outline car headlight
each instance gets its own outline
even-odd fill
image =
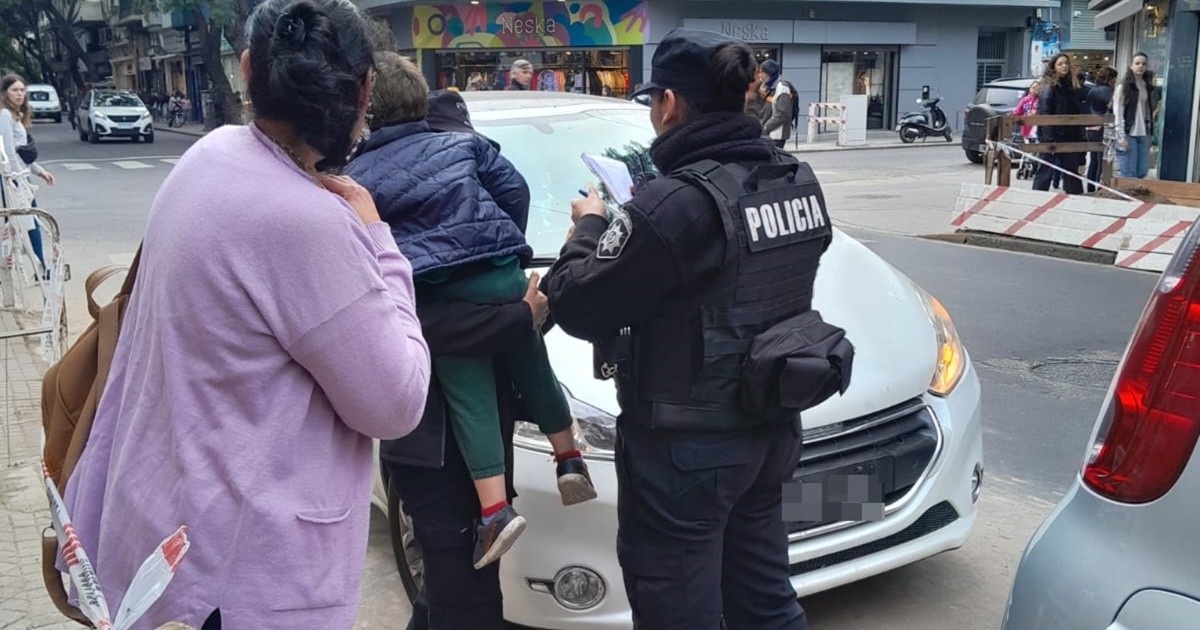
[[[930,393],[939,396],[946,396],[955,388],[964,373],[966,364],[966,353],[949,314],[939,300],[914,284],[917,292],[921,298],[926,311],[935,330],[938,347],[936,368],[929,389]]]
[[[101,119],[107,119],[107,115],[104,113],[99,111],[95,111],[97,112],[94,112],[95,117]]]
[[[563,391],[566,396],[573,421],[573,431],[578,445],[585,458],[611,460],[614,455],[616,435],[616,416],[576,399],[564,385]],[[552,454],[553,450],[545,435],[540,432],[536,424],[525,422],[517,422],[514,431],[514,444],[527,449]]]

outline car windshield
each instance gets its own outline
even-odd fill
[[[28,100],[33,101],[46,102],[50,100],[50,93],[45,91],[28,91]]]
[[[478,116],[473,122],[478,130],[501,144],[502,154],[514,164],[528,182],[531,194],[530,213],[527,230],[527,240],[538,258],[556,258],[571,225],[570,205],[587,183],[592,181],[599,189],[599,182],[581,160],[582,153],[606,156],[623,161],[629,166],[635,182],[654,172],[649,156],[649,147],[655,135],[649,121],[649,109],[613,108],[550,116],[487,119]]]
[[[1015,107],[1021,97],[1029,90],[1025,88],[983,87],[978,93],[975,100],[975,104],[984,104],[1003,107]]]
[[[97,94],[95,103],[97,107],[139,107],[143,106],[141,101],[136,95],[117,93],[111,93],[109,94]]]

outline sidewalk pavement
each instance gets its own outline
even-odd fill
[[[172,133],[196,137],[202,137],[207,133],[202,124],[187,124],[178,128],[167,127],[165,121],[161,123],[156,123],[155,132],[163,132]]]
[[[930,137],[923,141],[919,140],[911,144],[903,143],[896,132],[884,130],[875,130],[867,132],[866,144],[858,146],[841,146],[837,144],[838,134],[834,133],[819,134],[815,138],[813,143],[808,143],[805,129],[800,129],[798,134],[787,142],[785,149],[792,153],[800,153],[834,151],[869,150],[890,149],[910,149],[928,147],[961,146],[961,137],[956,135],[952,143],[947,143],[943,137]]]
[[[45,592],[41,574],[41,532],[50,522],[48,503],[41,481],[40,464],[41,417],[40,412],[41,377],[47,366],[39,354],[39,337],[17,338],[0,342],[0,376],[3,380],[0,399],[0,460],[4,464],[0,471],[0,630],[75,630],[82,627],[60,615]],[[27,329],[35,324],[32,318],[20,316],[9,310],[0,312],[0,331]]]

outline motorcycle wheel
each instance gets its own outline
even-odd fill
[[[945,138],[947,142],[953,142],[953,137],[952,132],[951,130],[947,128],[944,132]]]
[[[900,130],[899,135],[902,142],[906,144],[913,144],[920,136],[920,132],[915,128],[906,126]]]

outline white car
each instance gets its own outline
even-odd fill
[[[62,105],[58,93],[53,86],[45,84],[32,84],[27,86],[27,99],[34,119],[43,118],[51,118],[57,123],[62,123]]]
[[[77,113],[79,139],[95,144],[102,138],[129,138],[135,142],[140,139],[147,143],[153,143],[155,138],[153,119],[149,110],[137,95],[129,91],[121,90],[95,89],[89,92],[81,99]]]
[[[936,300],[857,241],[838,230],[822,262],[816,285],[815,306],[826,320],[846,329],[857,351],[850,390],[803,414],[805,448],[794,479],[819,480],[831,473],[875,474],[884,485],[885,515],[881,522],[838,521],[789,524],[792,583],[799,597],[869,577],[963,545],[973,527],[983,472],[979,380],[945,310]],[[554,369],[568,394],[599,499],[564,509],[550,468],[551,448],[535,426],[520,423],[517,428],[514,469],[518,509],[529,521],[523,538],[503,557],[500,570],[507,621],[527,626],[560,629],[629,628],[632,620],[615,551],[617,486],[612,454],[618,408],[613,384],[593,379],[591,346],[555,328],[546,339]],[[502,144],[502,152],[523,173],[531,188],[532,203],[527,234],[541,274],[559,251],[570,223],[569,204],[583,183],[593,178],[580,160],[581,153],[605,153],[628,160],[644,160],[654,136],[646,106],[612,99],[553,93],[465,93],[476,129]],[[420,555],[398,501],[377,482],[375,502],[392,510],[393,546],[410,599],[420,591],[423,572]]]
[[[1200,549],[1196,517],[1200,512],[1200,406],[1196,405],[1200,390],[1200,317],[1200,225],[1193,225],[1164,271],[1131,338],[1096,423],[1082,468],[1062,501],[1032,537],[1016,573],[1002,626],[1006,630],[1166,630],[1200,628]]]

